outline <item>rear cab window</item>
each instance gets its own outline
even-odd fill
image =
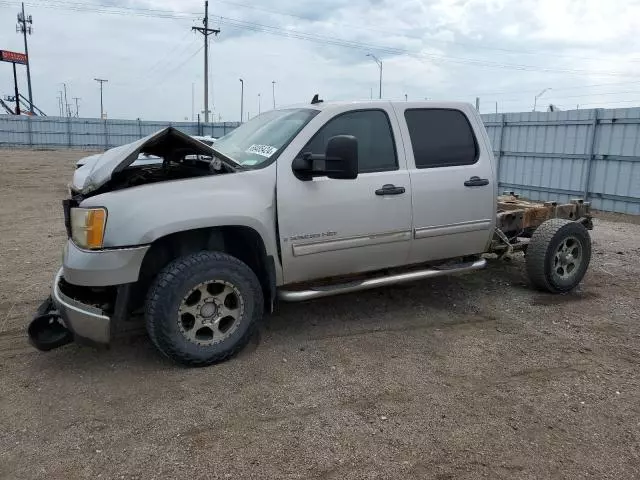
[[[426,109],[407,109],[404,113],[409,132],[416,168],[420,169],[470,165],[474,164],[478,161],[479,153],[478,143],[468,118],[462,111],[453,109]]]

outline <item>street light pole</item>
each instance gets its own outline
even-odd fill
[[[241,84],[241,102],[240,106],[241,108],[240,123],[244,122],[243,121],[243,108],[244,88],[244,83],[242,78],[239,79],[239,80]]]
[[[534,101],[533,111],[535,112],[536,110],[538,97],[539,99],[543,94],[552,89],[553,88],[549,87],[544,89],[539,93],[539,94],[535,96]]]
[[[371,54],[370,54],[365,55],[370,57],[376,62],[379,67],[379,97],[381,100],[382,96],[382,61],[378,59],[375,55]]]

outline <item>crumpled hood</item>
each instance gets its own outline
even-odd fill
[[[166,160],[177,160],[187,155],[212,155],[212,151],[209,146],[172,127],[168,127],[155,133],[131,143],[116,147],[99,154],[87,157],[85,164],[75,171],[72,187],[74,191],[84,194],[94,191],[106,184],[112,178],[113,174],[123,170],[136,161],[141,153],[161,157]]]

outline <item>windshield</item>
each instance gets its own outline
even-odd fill
[[[245,167],[252,168],[260,168],[270,164],[298,133],[319,111],[314,109],[299,109],[292,109],[269,111],[258,116],[217,140],[212,146],[214,150]]]

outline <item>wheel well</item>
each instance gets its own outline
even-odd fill
[[[266,307],[271,311],[275,296],[275,267],[273,258],[267,255],[264,243],[259,233],[250,227],[242,226],[225,226],[197,229],[173,233],[155,240],[146,254],[143,260],[137,285],[139,290],[135,296],[139,301],[143,302],[152,280],[165,266],[175,259],[198,251],[207,250],[224,252],[237,258],[250,267],[259,279],[263,290]]]

